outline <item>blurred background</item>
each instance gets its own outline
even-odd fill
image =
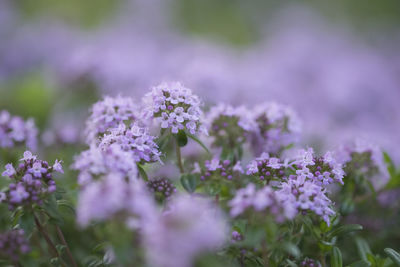
[[[207,105],[222,102],[252,107],[255,103],[274,101],[292,106],[303,120],[303,143],[320,148],[330,148],[349,138],[364,137],[382,146],[399,162],[400,149],[400,2],[396,0],[377,1],[355,0],[320,1],[212,0],[57,0],[0,0],[0,109],[7,109],[14,114],[34,118],[40,128],[43,145],[80,143],[82,130],[90,105],[105,95],[128,95],[140,99],[150,87],[164,81],[179,80],[203,98]]]

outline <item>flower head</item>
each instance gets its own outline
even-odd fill
[[[20,229],[16,229],[0,234],[0,254],[1,258],[7,258],[14,262],[17,262],[21,255],[29,253],[31,249],[27,240],[25,236],[24,230]]]
[[[166,129],[170,128],[172,133],[178,133],[179,130],[186,130],[192,134],[205,131],[201,124],[200,119],[202,115],[201,106],[201,102],[198,96],[194,95],[191,90],[185,87],[179,82],[173,83],[164,83],[152,88],[152,91],[145,96],[143,100],[147,108],[145,112],[147,117],[155,118],[162,128]]]

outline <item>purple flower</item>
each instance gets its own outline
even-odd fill
[[[14,147],[15,145],[23,143],[27,147],[30,149],[36,149],[37,143],[37,135],[38,131],[32,119],[25,121],[20,117],[16,116],[11,116],[8,111],[2,110],[4,111],[0,111],[0,147],[6,147],[4,148]]]
[[[11,177],[15,174],[16,174],[16,172],[12,164],[11,163],[7,163],[5,167],[6,169],[2,174],[2,176],[6,176]]]
[[[29,197],[29,193],[28,192],[27,193],[23,184],[19,183],[14,190],[10,190],[9,195],[10,193],[10,202],[13,203],[18,204]]]
[[[226,223],[220,210],[216,207],[210,201],[185,195],[181,195],[172,199],[168,206],[168,210],[164,214],[159,214],[157,218],[150,221],[143,226],[143,233],[144,245],[146,249],[147,262],[149,266],[178,267],[183,267],[192,266],[196,256],[203,252],[207,251],[214,250],[221,246],[228,235]]]
[[[53,170],[57,171],[58,172],[63,174],[64,173],[61,163],[62,163],[61,159],[60,161],[56,159],[54,164],[53,165]]]
[[[20,229],[15,229],[4,233],[0,233],[0,254],[1,258],[11,259],[14,262],[18,262],[19,257],[24,254],[30,253],[30,247],[28,242],[25,236],[24,230]]]
[[[33,163],[32,167],[27,170],[34,175],[34,176],[38,178],[42,177],[43,174],[47,172],[47,168],[42,167],[42,163],[38,161],[37,161]]]

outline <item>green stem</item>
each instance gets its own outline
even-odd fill
[[[181,174],[185,173],[184,172],[184,170],[182,160],[181,151],[180,147],[176,141],[176,148],[177,164]]]
[[[54,257],[60,258],[60,256],[54,244],[51,240],[49,236],[46,231],[40,223],[39,219],[37,218],[35,214],[33,214],[35,223],[39,232],[42,234],[45,240],[48,245],[50,250]],[[62,264],[63,266],[65,265],[63,264]]]
[[[61,241],[61,242],[66,248],[67,255],[71,262],[74,267],[77,267],[77,265],[75,261],[68,245],[63,234],[61,229],[60,229],[58,225],[56,225],[56,228],[57,234],[59,237]]]

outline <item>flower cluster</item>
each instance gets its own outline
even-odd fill
[[[131,123],[138,120],[137,112],[137,108],[131,98],[127,97],[117,96],[119,97],[112,97],[106,96],[104,99],[98,102],[93,105],[90,111],[90,116],[87,122],[85,133],[86,137],[88,143],[97,142],[99,138],[104,134],[111,128],[117,127],[121,123],[125,123],[129,125]]]
[[[230,160],[221,160],[217,158],[213,158],[212,160],[206,160],[204,166],[205,166],[205,170],[201,171],[199,165],[194,172],[198,172],[201,174],[200,178],[202,181],[206,180],[210,178],[216,178],[220,177],[225,178],[228,180],[232,180],[235,177],[237,177],[244,172],[239,161],[235,164]]]
[[[232,241],[236,242],[241,241],[244,239],[243,235],[239,233],[239,232],[235,230],[236,231],[232,231],[231,238],[232,236]]]
[[[93,181],[82,188],[78,199],[77,220],[80,225],[84,227],[88,225],[92,221],[104,221],[118,215],[126,220],[127,225],[131,227],[140,227],[141,221],[147,219],[155,214],[155,207],[143,183],[137,179],[127,182],[125,178],[117,173],[111,173],[104,176],[99,180]]]
[[[153,90],[144,97],[144,101],[147,107],[146,116],[156,118],[157,121],[163,129],[170,128],[172,133],[178,133],[179,130],[186,130],[192,134],[196,134],[198,132],[206,133],[200,122],[200,119],[202,115],[201,107],[201,102],[198,96],[194,95],[191,90],[183,86],[181,83],[176,82],[174,83],[163,83],[151,89]]]
[[[2,110],[4,111],[0,111],[0,147],[9,148],[15,146],[16,144],[25,143],[26,147],[32,150],[36,150],[37,142],[37,137],[38,131],[34,123],[33,119],[29,119],[25,121],[20,117],[16,116],[12,116],[8,111]]]
[[[330,224],[330,217],[335,214],[331,207],[333,204],[331,200],[326,196],[326,189],[320,185],[310,180],[305,176],[300,175],[296,176],[292,175],[287,181],[280,183],[280,188],[277,192],[279,199],[283,202],[285,206],[290,206],[295,209],[304,213],[305,212],[310,211],[321,217],[329,226]]]
[[[172,199],[169,205],[169,209],[164,213],[159,215],[158,219],[144,226],[143,235],[149,265],[157,267],[184,267],[191,266],[195,257],[200,253],[217,248],[223,244],[227,231],[226,223],[220,211],[208,200],[187,196],[181,195]]]
[[[275,217],[275,218],[279,223],[287,219],[293,219],[297,214],[297,207],[286,202],[284,198],[281,196],[279,191],[275,191],[272,187],[266,186],[257,191],[255,184],[250,183],[244,188],[238,190],[235,196],[229,203],[230,209],[231,207],[230,214],[231,216],[235,217],[241,214],[247,210],[251,208],[258,212],[266,210]]]
[[[18,262],[21,255],[29,253],[31,249],[27,240],[25,234],[24,230],[20,229],[14,229],[1,234],[0,235],[0,254],[1,258],[9,258],[13,262]]]
[[[109,130],[108,134],[104,135],[99,145],[100,148],[104,150],[110,145],[115,144],[119,145],[123,151],[131,153],[131,157],[133,158],[135,162],[146,163],[160,161],[160,156],[161,154],[156,143],[154,141],[155,137],[148,134],[146,128],[142,127],[137,123],[133,123],[130,128],[126,127],[125,124],[121,124],[117,127]]]
[[[271,180],[276,179],[280,182],[286,175],[285,169],[289,166],[287,161],[283,162],[279,158],[271,157],[267,153],[263,153],[261,156],[250,162],[250,163],[247,167],[246,175],[253,175],[259,177],[260,180],[269,182]]]
[[[30,151],[26,151],[18,167],[15,169],[12,164],[7,164],[5,170],[2,175],[10,177],[13,181],[6,192],[2,192],[0,196],[1,200],[9,205],[10,210],[14,210],[17,206],[29,206],[33,204],[41,205],[44,198],[51,193],[56,192],[56,185],[53,179],[53,171],[64,173],[61,165],[61,161],[56,160],[53,166],[51,166],[45,161],[40,160],[34,155]]]
[[[102,149],[93,144],[92,143],[90,149],[84,151],[75,158],[72,168],[79,171],[78,178],[78,182],[80,185],[84,185],[112,172],[120,174],[122,176],[130,178],[137,177],[136,157],[129,151],[125,151],[117,144],[112,144]]]
[[[290,107],[272,102],[270,103],[266,103],[255,107],[252,113],[257,126],[257,130],[254,133],[252,142],[253,148],[258,155],[266,151],[270,153],[276,154],[289,145],[297,141],[298,138],[301,131],[301,123],[297,115]]]
[[[383,154],[379,147],[363,139],[356,139],[355,141],[343,145],[337,149],[336,154],[340,162],[345,165],[344,169],[347,176],[353,177],[357,177],[362,176],[367,179],[371,180],[375,188],[379,188],[388,181],[389,175],[383,159]]]
[[[220,147],[232,147],[238,144],[244,144],[252,131],[253,133],[257,126],[251,116],[251,112],[244,107],[237,107],[237,108],[227,105],[223,104],[219,104],[219,105],[212,107],[206,115],[206,124],[210,135],[213,139],[213,145]]]
[[[294,164],[297,168],[296,173],[299,176],[303,176],[308,178],[312,180],[316,183],[320,185],[326,185],[331,184],[335,182],[338,183],[343,184],[343,179],[345,172],[344,172],[341,164],[334,158],[332,153],[328,151],[323,157],[319,157],[315,156],[312,148],[309,148],[306,150],[303,149],[298,151],[298,154]]]
[[[177,190],[173,183],[169,180],[165,178],[157,178],[151,180],[147,182],[147,186],[154,195],[157,201],[162,202],[165,200],[169,200],[173,194],[174,194],[178,191]]]

